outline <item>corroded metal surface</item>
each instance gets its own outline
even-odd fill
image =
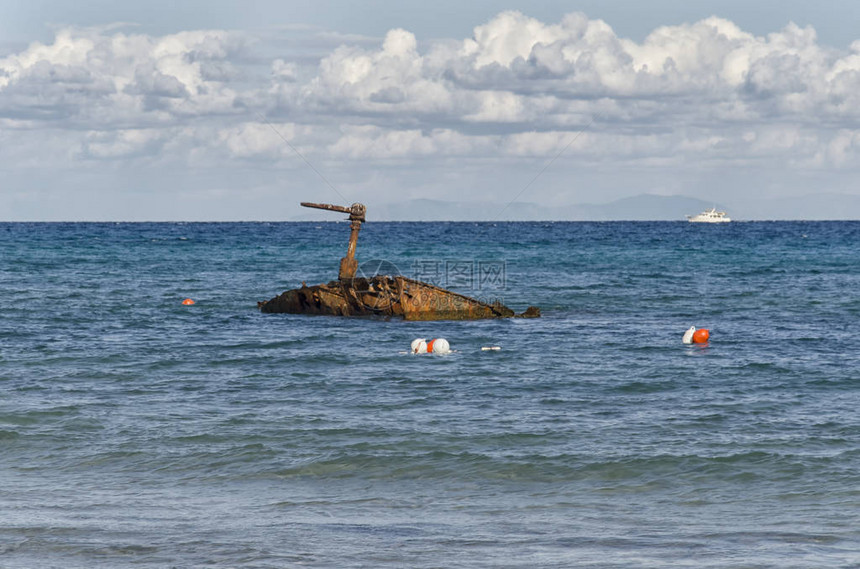
[[[303,282],[301,288],[289,290],[270,300],[258,302],[258,306],[262,312],[344,316],[395,316],[410,320],[428,321],[433,320],[466,320],[519,317],[531,318],[541,316],[538,307],[529,307],[525,312],[518,314],[498,301],[490,304],[420,281],[401,276],[377,275],[370,278],[356,277],[357,264],[355,253],[361,223],[365,220],[366,208],[361,204],[354,204],[349,208],[327,204],[319,204],[303,202],[303,206],[340,212],[349,214],[351,233],[346,257],[341,259],[338,281],[308,287]]]
[[[347,281],[340,280],[313,286],[306,286],[288,291],[268,301],[257,303],[261,311],[269,313],[283,313],[346,316],[389,316],[402,317],[407,320],[467,320],[518,317],[540,317],[540,310],[534,307],[521,314],[517,314],[509,308],[498,302],[490,304],[416,280],[401,276],[392,277],[379,275],[369,279],[357,278]]]
[[[349,208],[328,204],[320,204],[308,202],[301,202],[301,206],[345,213],[349,214],[351,232],[348,244],[347,255],[341,259],[338,278],[341,280],[355,278],[358,265],[355,256],[358,237],[361,227],[361,223],[365,222],[366,214],[366,208],[363,204],[355,203]]]

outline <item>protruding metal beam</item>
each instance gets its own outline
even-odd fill
[[[365,222],[366,208],[362,203],[354,203],[349,208],[342,206],[327,204],[322,204],[307,202],[301,202],[300,206],[338,212],[349,214],[352,221],[358,221]]]
[[[355,258],[355,254],[359,232],[361,228],[361,223],[365,221],[366,215],[366,207],[360,203],[355,203],[348,208],[330,204],[320,204],[308,202],[301,202],[302,206],[306,207],[326,210],[349,214],[351,232],[348,245],[347,255],[340,260],[339,275],[339,279],[344,280],[353,279],[356,275],[358,263]]]

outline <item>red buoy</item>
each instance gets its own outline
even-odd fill
[[[703,343],[707,343],[709,339],[709,329],[697,329],[693,334],[692,339],[693,343],[701,344]]]
[[[183,306],[184,305],[194,305],[195,303],[195,301],[190,298],[187,298],[182,301]]]

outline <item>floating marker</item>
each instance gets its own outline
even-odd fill
[[[498,351],[502,349],[498,346],[485,346],[480,348],[483,351]]]
[[[195,301],[190,298],[187,298],[182,301],[183,306],[184,305],[194,305],[195,303]]]
[[[691,344],[693,336],[696,330],[695,326],[691,326],[684,334],[682,341],[685,344]]]
[[[411,351],[413,354],[436,353],[443,354],[451,352],[449,342],[443,338],[427,340],[422,338],[412,340],[411,347]]]
[[[707,343],[709,338],[709,329],[696,329],[695,326],[691,326],[685,333],[681,341],[685,344],[694,344],[692,343],[700,344]]]
[[[707,343],[709,338],[709,329],[699,329],[694,332],[692,340],[693,340],[693,343],[700,344]]]

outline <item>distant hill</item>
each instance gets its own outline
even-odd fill
[[[813,220],[860,219],[860,196],[828,193],[797,197],[762,200],[746,200],[741,204],[732,205],[683,196],[663,196],[643,194],[602,204],[586,203],[555,207],[528,202],[515,202],[506,207],[504,203],[420,199],[384,204],[368,203],[368,219],[372,221],[603,221],[628,220],[632,221],[661,220],[685,221],[687,215],[693,215],[713,207],[726,212],[734,221],[757,220],[802,219]],[[307,211],[292,218],[293,221],[309,221],[346,219],[327,212]]]
[[[708,208],[721,205],[693,198],[678,196],[660,196],[643,194],[604,204],[581,204],[559,207],[550,207],[528,202],[514,202],[506,208],[504,203],[481,202],[461,202],[421,199],[369,207],[369,217],[374,220],[421,221],[443,220],[448,221],[489,221],[504,220],[527,221],[544,220],[548,221],[565,220],[599,221],[614,220],[684,220],[686,215],[698,213]]]
[[[408,201],[378,206],[374,206],[371,214],[374,219],[397,221],[484,221],[507,220],[537,220],[548,219],[549,210],[537,204],[524,202],[517,202],[504,209],[504,204],[489,202],[459,202],[424,199],[417,199]]]
[[[645,194],[621,199],[605,204],[585,204],[575,207],[580,215],[576,219],[591,220],[627,220],[631,221],[648,220],[686,220],[686,215],[694,215],[706,209],[713,207],[722,210],[727,209],[721,204],[683,196],[661,196]]]

